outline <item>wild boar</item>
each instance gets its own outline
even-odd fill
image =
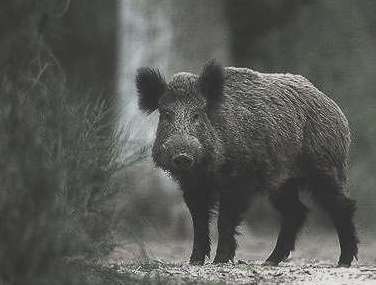
[[[307,210],[299,199],[299,191],[306,189],[311,192],[314,199],[331,217],[338,233],[341,252],[338,265],[348,267],[357,255],[357,239],[353,219],[356,203],[347,196],[346,185],[350,138],[350,132],[347,119],[336,103],[316,88],[305,78],[299,75],[261,73],[245,68],[224,67],[213,61],[205,65],[201,74],[176,73],[168,83],[157,69],[143,68],[138,70],[136,81],[140,109],[147,113],[159,111],[160,117],[152,153],[155,165],[170,173],[179,184],[192,217],[194,232],[193,250],[190,259],[191,264],[203,264],[206,256],[210,256],[209,224],[213,207],[218,203],[218,244],[214,263],[223,263],[234,259],[236,247],[235,232],[255,192],[265,192],[281,216],[281,228],[274,250],[266,260],[264,265],[277,265],[294,250],[296,237],[306,218]]]

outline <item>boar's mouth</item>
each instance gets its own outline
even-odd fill
[[[171,172],[186,172],[192,170],[195,166],[200,160],[202,155],[202,146],[196,137],[189,135],[172,135],[162,146],[162,151],[165,152],[165,156]]]
[[[191,168],[193,166],[194,160],[192,156],[186,153],[180,153],[178,154],[173,156],[172,158],[172,162],[175,168],[183,170],[187,170]]]

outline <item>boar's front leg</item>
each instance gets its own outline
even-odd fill
[[[203,265],[205,260],[206,256],[210,257],[210,245],[209,230],[210,208],[210,199],[205,190],[203,189],[193,189],[190,191],[184,191],[184,199],[190,212],[192,218],[194,233],[194,237],[192,253],[190,259],[190,264],[197,265]]]
[[[220,193],[219,206],[218,229],[218,243],[217,248],[216,255],[214,259],[214,263],[225,263],[229,261],[233,261],[237,245],[235,237],[237,227],[240,223],[242,219],[244,213],[248,207],[249,203],[249,193],[245,193],[245,189],[230,189],[230,191],[223,191]]]

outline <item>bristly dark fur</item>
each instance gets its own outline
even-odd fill
[[[253,195],[261,191],[267,193],[272,204],[278,211],[281,217],[281,227],[275,247],[264,265],[276,265],[287,258],[295,246],[295,241],[309,211],[299,199],[299,192],[304,189],[310,189],[315,201],[328,213],[336,228],[342,253],[338,262],[339,266],[348,267],[357,255],[357,237],[353,217],[356,203],[346,195],[347,169],[351,137],[347,119],[335,102],[321,92],[302,76],[289,74],[270,74],[257,72],[247,68],[223,67],[213,61],[204,66],[201,76],[184,72],[175,74],[168,83],[168,92],[163,92],[165,84],[159,73],[151,69],[140,70],[137,80],[140,97],[140,107],[149,112],[158,107],[160,114],[152,155],[156,166],[168,171],[179,184],[192,218],[194,234],[190,264],[204,264],[205,258],[210,256],[209,226],[214,205],[218,204],[218,241],[214,263],[223,263],[234,259],[236,248],[235,235]]]
[[[200,76],[199,81],[199,87],[202,94],[206,97],[208,104],[213,106],[222,102],[223,100],[223,94],[224,78],[225,78],[224,74],[224,70],[223,66],[217,63],[213,60],[210,60],[204,67]]]
[[[138,100],[139,108],[146,113],[149,114],[156,110],[158,107],[158,101],[165,91],[167,86],[164,78],[160,73],[158,69],[148,68],[141,68],[137,70],[136,81],[136,85],[138,92]]]

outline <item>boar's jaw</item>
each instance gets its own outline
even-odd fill
[[[186,153],[183,152],[173,156],[172,158],[172,162],[175,168],[178,169],[182,170],[186,170],[190,169],[193,165],[194,161],[194,158],[190,155]]]

